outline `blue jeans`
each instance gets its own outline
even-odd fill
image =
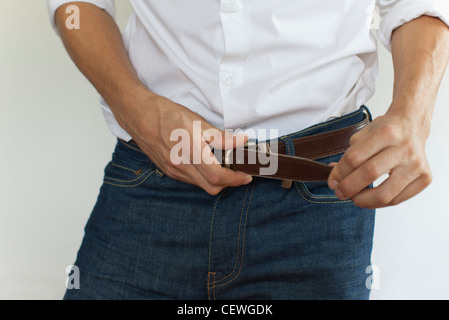
[[[325,182],[305,183],[294,183],[290,189],[281,188],[281,181],[257,177],[250,185],[226,189],[214,197],[200,188],[174,180],[163,174],[137,146],[119,140],[110,162],[105,169],[105,177],[94,209],[85,228],[85,235],[75,263],[80,272],[80,289],[67,290],[64,299],[183,299],[187,300],[232,299],[368,299],[370,292],[366,284],[369,274],[365,273],[370,263],[375,215],[373,210],[357,208],[351,201],[342,201],[336,198]],[[281,142],[288,143],[294,138],[334,130],[362,121],[363,109],[353,113],[280,138]],[[339,160],[342,154],[318,160],[327,163]]]

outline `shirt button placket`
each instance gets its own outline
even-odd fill
[[[225,50],[224,55],[220,63],[220,89],[225,127],[231,127],[238,119],[240,104],[238,104],[240,92],[239,87],[243,82],[242,74],[244,63],[239,57],[246,57],[248,50],[248,43],[246,25],[244,18],[244,11],[243,2],[238,0],[221,0],[221,19],[225,44]]]

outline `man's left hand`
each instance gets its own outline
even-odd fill
[[[432,182],[432,176],[425,153],[425,143],[427,135],[420,125],[403,116],[388,114],[377,118],[369,125],[354,135],[350,141],[350,147],[333,169],[328,180],[329,187],[334,190],[337,197],[341,199],[351,199],[355,205],[365,208],[378,208],[396,205],[418,194]],[[366,188],[385,174],[388,174],[388,178],[376,188]]]

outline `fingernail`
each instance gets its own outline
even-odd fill
[[[338,199],[339,198],[341,200],[347,200],[347,198],[343,195],[339,189],[335,189],[334,192]]]
[[[252,176],[248,176],[250,177],[246,180],[245,179],[245,183],[243,184],[248,184],[252,182],[253,180]]]
[[[335,190],[337,188],[338,184],[339,183],[335,180],[331,180],[329,183],[329,185],[330,189]]]

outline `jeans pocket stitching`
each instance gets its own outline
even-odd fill
[[[247,186],[244,202],[242,206],[241,215],[239,226],[237,249],[237,253],[235,265],[233,271],[219,280],[215,280],[215,274],[214,276],[214,280],[210,285],[209,283],[209,288],[215,289],[215,288],[224,286],[228,284],[237,279],[241,272],[242,267],[244,259],[245,243],[246,229],[249,210],[253,195],[255,187],[255,183],[252,183],[252,189],[246,206],[246,210],[244,223],[242,229],[242,223],[248,190],[249,186]],[[224,283],[220,283],[225,280],[229,278],[229,277],[233,277]],[[242,231],[244,233],[241,235]]]
[[[122,166],[117,164],[113,162],[111,162],[111,166],[112,165],[115,167],[123,169],[134,173],[138,171],[139,170],[136,170]]]
[[[223,281],[224,280],[230,277],[234,273],[237,268],[240,255],[240,236],[242,227],[242,223],[243,215],[247,197],[248,192],[248,188],[247,186],[243,203],[241,210],[239,225],[238,231],[237,242],[236,255],[236,259],[234,267],[231,273],[217,281],[214,281],[214,283]]]
[[[106,179],[119,182],[131,183],[137,181],[143,177],[141,176],[143,176],[148,173],[148,172],[152,170],[152,168],[148,168],[140,173],[138,175],[136,178],[130,180],[126,180],[114,178],[106,176],[103,178]],[[127,169],[128,171],[137,172],[136,170]],[[155,171],[154,168],[153,171]]]
[[[107,184],[119,187],[135,187],[140,185],[156,172],[157,171],[149,169],[143,173],[137,178],[129,181],[116,179],[105,177],[105,179],[114,180],[112,181],[117,181],[117,183],[110,182],[108,181],[104,181],[105,184]],[[137,182],[138,180],[138,183],[128,185],[125,183],[128,183]],[[119,182],[123,182],[120,185]]]
[[[216,300],[215,292],[215,288],[214,284],[215,282],[215,277],[216,273],[214,272],[209,272],[208,275],[208,281],[207,285],[208,293],[208,300]],[[212,290],[212,295],[211,293]],[[212,281],[211,279],[212,277]]]
[[[298,193],[301,197],[303,199],[309,202],[314,203],[335,204],[348,203],[352,201],[350,200],[340,200],[335,196],[320,196],[311,194],[305,187],[303,183],[301,183],[295,182],[295,186]],[[298,186],[299,183],[301,186],[302,192]]]

